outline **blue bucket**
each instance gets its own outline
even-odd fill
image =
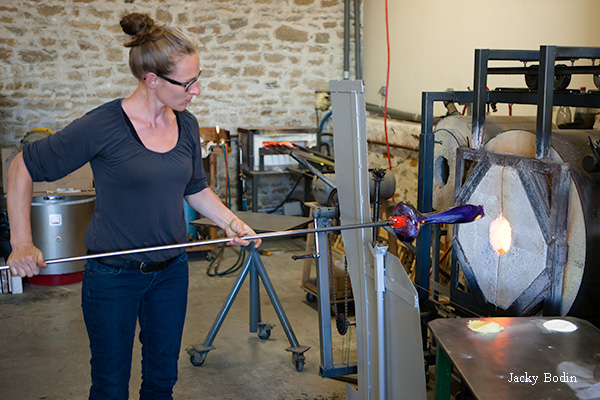
[[[185,200],[183,200],[184,214],[187,229],[187,233],[188,235],[192,235],[193,239],[197,239],[197,227],[193,225],[190,225],[190,221],[191,222],[197,219],[198,219],[196,211],[191,207],[188,204]]]

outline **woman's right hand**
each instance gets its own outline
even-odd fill
[[[40,273],[42,268],[48,267],[44,260],[44,256],[41,250],[40,250],[31,243],[15,246],[14,246],[11,253],[8,258],[7,262],[13,275],[17,275],[23,278],[26,277],[31,277]]]
[[[24,161],[22,152],[16,155],[11,162],[8,171],[7,196],[7,202],[8,218],[10,222],[10,243],[12,247],[12,252],[9,256],[7,262],[13,275],[17,275],[21,277],[31,277],[40,273],[42,268],[46,268],[43,253],[33,244],[31,230],[31,218],[30,213],[33,190],[33,182]]]

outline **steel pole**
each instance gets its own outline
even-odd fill
[[[219,238],[217,239],[212,239],[158,246],[93,254],[45,260],[45,264],[50,264],[79,261],[97,258],[126,255],[140,253],[191,247],[204,245],[208,245],[231,242],[234,238]],[[350,225],[335,226],[320,228],[291,230],[277,231],[268,233],[244,236],[243,239],[251,241],[254,240],[296,235],[324,232],[348,230],[351,229],[358,229],[391,225],[392,222],[388,220],[371,223]],[[1,265],[0,270],[10,269],[9,265]]]

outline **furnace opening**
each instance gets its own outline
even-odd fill
[[[507,253],[510,248],[512,241],[512,229],[510,224],[508,220],[501,214],[490,223],[489,232],[489,237],[490,243],[493,249],[498,255],[502,255]]]
[[[450,169],[448,161],[445,157],[440,156],[435,160],[434,171],[434,176],[438,184],[442,185],[446,185],[450,176]]]

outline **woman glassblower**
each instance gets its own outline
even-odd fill
[[[33,181],[54,181],[90,162],[94,175],[96,198],[95,210],[84,237],[85,244],[91,254],[187,242],[182,197],[194,209],[224,229],[226,237],[235,237],[230,244],[249,245],[243,236],[255,234],[253,230],[226,208],[208,185],[202,162],[198,123],[186,107],[200,91],[198,80],[202,72],[198,54],[192,40],[178,29],[158,25],[146,14],[131,13],[123,17],[120,23],[123,31],[132,38],[125,46],[130,48],[129,62],[132,73],[138,80],[137,88],[129,97],[108,102],[73,122],[60,132],[25,146],[10,164],[7,195],[12,251],[7,263],[13,274],[23,277],[37,275],[45,266],[43,253],[32,244],[30,209]],[[142,345],[142,372],[141,399],[171,399],[173,387],[177,379],[177,366],[187,302],[188,276],[187,254],[179,249],[91,259],[86,263],[82,288],[82,309],[90,342],[92,383],[90,399],[127,399],[136,322],[140,324],[139,338]]]

